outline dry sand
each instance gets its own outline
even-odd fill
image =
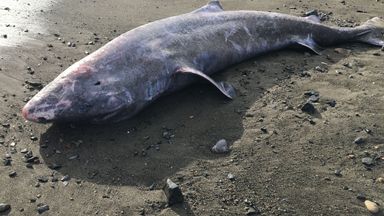
[[[5,0],[0,3],[0,35],[7,34],[7,38],[0,37],[0,123],[0,154],[3,159],[8,152],[12,159],[11,166],[0,165],[0,203],[10,203],[11,210],[2,214],[19,215],[36,215],[39,203],[50,205],[46,215],[245,215],[249,206],[260,209],[261,215],[369,215],[361,197],[377,202],[382,210],[384,184],[375,180],[384,174],[384,114],[384,53],[377,48],[359,44],[350,44],[326,49],[320,57],[305,51],[286,50],[259,57],[230,68],[214,77],[229,81],[236,87],[239,96],[234,101],[228,101],[210,86],[205,83],[195,85],[161,99],[130,120],[111,125],[40,125],[24,121],[20,114],[21,107],[40,88],[39,83],[46,84],[73,63],[117,36],[133,28],[154,20],[191,11],[202,5],[205,1],[146,0],[114,1],[89,0],[42,1],[43,5],[23,0],[15,1]],[[384,4],[383,0],[371,1],[354,0],[338,1],[242,1],[222,1],[226,10],[243,9],[273,11],[298,15],[314,8],[328,14],[327,25],[355,25],[375,16],[383,16]],[[168,177],[180,185],[186,200],[184,204],[168,207],[161,188]],[[315,106],[319,112],[313,116],[301,112],[299,106],[307,100],[303,93],[312,89],[320,93],[320,100]],[[223,137],[231,143],[231,152],[226,155],[215,155],[210,152],[211,145]],[[39,158],[31,169],[26,167],[21,150],[26,148]],[[373,158],[373,165],[368,167],[361,163],[363,157]],[[363,137],[365,142],[359,145],[352,143],[358,137]],[[68,174],[71,180],[64,182],[59,180]],[[165,131],[174,136],[169,139],[163,137]],[[326,103],[336,100],[336,107],[331,107]],[[12,178],[7,175],[14,170],[18,174]],[[63,166],[56,170],[51,169],[54,164]],[[232,181],[227,178],[229,172],[235,176]],[[75,43],[76,47],[68,47],[67,42]],[[319,66],[327,72],[315,70]],[[16,27],[4,27],[7,23]],[[91,40],[96,44],[87,45]]]

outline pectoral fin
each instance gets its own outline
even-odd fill
[[[296,41],[297,43],[310,49],[314,52],[319,55],[321,55],[321,51],[324,50],[310,37],[307,38],[302,40],[298,40]]]
[[[202,72],[193,68],[187,67],[182,67],[177,70],[177,73],[190,74],[198,75],[211,83],[218,89],[227,97],[231,99],[233,99],[235,96],[235,91],[233,86],[232,85],[225,82],[217,82]]]

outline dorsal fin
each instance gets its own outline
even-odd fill
[[[224,11],[224,10],[219,1],[220,0],[211,0],[208,4],[196,10],[192,11],[192,13],[196,13],[213,12],[219,12]]]

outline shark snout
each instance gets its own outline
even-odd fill
[[[31,121],[39,123],[45,123],[50,122],[57,119],[57,115],[59,114],[71,104],[67,101],[63,100],[59,101],[57,98],[50,96],[52,97],[40,97],[34,98],[27,103],[22,109],[22,114],[24,118],[30,121]]]
[[[42,111],[40,110],[33,106],[33,104],[27,103],[22,109],[22,114],[25,119],[31,121],[39,123],[46,123],[53,120],[54,119],[53,110],[52,112],[53,107],[46,107],[46,111]]]

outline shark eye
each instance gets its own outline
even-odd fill
[[[96,86],[97,86],[101,84],[100,80],[99,82],[98,80],[97,82],[93,84]]]

